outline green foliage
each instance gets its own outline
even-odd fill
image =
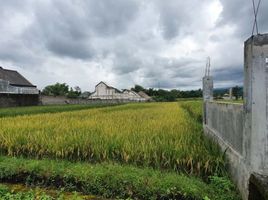
[[[236,86],[232,88],[233,96],[235,96],[235,99],[238,100],[240,96],[241,97],[243,95],[243,91],[242,87]]]
[[[165,172],[148,168],[139,168],[131,166],[108,163],[97,164],[79,163],[75,163],[57,160],[32,160],[20,158],[0,156],[0,180],[11,181],[19,181],[28,185],[51,186],[71,191],[77,191],[86,194],[100,195],[106,198],[139,199],[170,199],[193,200],[201,200],[204,198],[208,198],[212,200],[225,200],[225,196],[232,200],[239,200],[235,190],[226,183],[229,180],[218,178],[212,179],[211,184],[207,184],[200,179],[192,176],[187,176],[173,172]]]
[[[0,185],[0,199],[3,200],[37,200],[35,199],[42,200],[62,200],[66,199],[77,200],[82,200],[84,199],[82,195],[82,197],[75,192],[72,194],[64,195],[62,192],[64,191],[58,191],[57,193],[49,194],[51,192],[49,191],[43,190],[39,188],[28,188],[28,189],[25,187],[18,189],[13,189],[11,186],[13,185],[9,184],[8,186],[1,184]]]
[[[226,177],[211,176],[209,177],[210,181],[210,184],[215,190],[217,192],[220,194],[225,194],[219,197],[215,198],[215,200],[233,200],[240,199],[240,198],[237,192],[236,195],[234,195],[229,192],[236,191],[236,189],[234,185],[230,180],[230,179]]]
[[[130,89],[136,92],[145,91],[145,90],[142,86],[138,85],[135,85],[134,88],[132,88]]]
[[[154,100],[160,102],[169,102],[176,101],[177,98],[195,98],[202,97],[202,91],[201,89],[195,90],[186,91],[182,91],[175,89],[171,90],[157,89],[151,88],[147,89],[139,85],[135,85],[134,88],[132,88],[130,89],[136,92],[144,91],[147,95],[152,96]]]
[[[137,86],[136,84],[135,88],[131,88],[135,91],[143,91],[153,98],[156,101],[162,102],[169,101],[167,102],[176,101],[177,98],[195,98],[202,97],[202,91],[201,89],[195,90],[186,91],[182,91],[174,89],[172,90],[156,89],[152,88],[146,89],[141,86]]]
[[[43,95],[52,96],[67,96],[69,98],[77,98],[79,97],[81,93],[81,90],[77,85],[74,90],[71,86],[70,90],[69,87],[66,83],[57,83],[53,85],[49,85],[44,88],[42,92]]]
[[[63,96],[67,95],[69,90],[69,86],[65,83],[55,83],[57,84],[47,86],[43,89],[42,94],[52,96]]]
[[[177,94],[176,90],[166,91],[168,90],[159,89],[157,92],[157,94],[158,95],[154,96],[154,100],[156,101],[163,102],[163,101],[167,101],[171,102],[176,100],[177,96]]]
[[[69,98],[76,98],[80,96],[81,92],[73,90],[73,88],[72,88],[68,91],[67,96]]]

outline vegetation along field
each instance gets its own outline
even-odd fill
[[[69,191],[76,191],[86,194],[98,195],[106,198],[143,199],[239,199],[232,184],[226,176],[225,162],[223,154],[213,142],[204,137],[201,124],[202,116],[201,101],[181,101],[169,103],[151,103],[129,104],[105,107],[76,109],[71,109],[67,106],[59,108],[60,112],[43,112],[47,107],[15,109],[17,114],[1,114],[0,108],[0,149],[1,153],[0,162],[0,178],[2,182],[23,183],[30,185],[63,188]],[[1,112],[7,112],[4,108]]]

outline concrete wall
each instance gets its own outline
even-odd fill
[[[250,37],[245,43],[244,48],[244,105],[240,105],[224,104],[213,102],[213,97],[211,85],[211,76],[203,78],[204,120],[203,119],[204,130],[206,134],[212,137],[219,143],[223,150],[226,150],[229,161],[230,169],[231,174],[241,193],[244,200],[249,198],[259,200],[268,199],[266,195],[268,192],[267,184],[259,184],[259,182],[268,182],[268,34],[258,35]],[[253,173],[255,177],[263,177],[257,181],[251,182]],[[259,191],[255,194],[249,194],[249,191]]]
[[[243,105],[217,102],[213,101],[207,101],[204,103],[204,107],[206,114],[206,119],[203,125],[205,134],[208,136],[213,138],[221,147],[223,152],[225,152],[228,158],[229,164],[229,170],[233,180],[238,187],[243,197],[243,199],[247,199],[248,192],[247,187],[249,176],[249,172],[246,165],[243,155],[244,147],[243,143],[244,139],[244,124],[245,122]]]
[[[206,103],[207,115],[207,121],[206,125],[211,131],[215,132],[216,135],[222,139],[230,146],[241,155],[243,152],[243,140],[244,122],[243,105],[214,102],[208,102]]]
[[[40,104],[43,105],[54,105],[71,104],[92,104],[109,103],[125,103],[132,102],[136,102],[138,101],[134,101],[127,99],[90,99],[74,99],[65,97],[57,96],[56,97],[52,96],[40,96]]]
[[[29,106],[38,105],[39,103],[39,95],[35,95],[19,94],[4,94],[0,93],[0,108],[7,107],[25,106]]]

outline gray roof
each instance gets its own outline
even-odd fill
[[[0,79],[4,80],[9,82],[10,85],[22,87],[36,87],[31,83],[24,77],[18,72],[14,70],[5,69],[0,66]]]
[[[122,93],[123,92],[118,89],[114,87],[110,86],[106,83],[102,81],[98,83],[95,87],[99,86],[98,85],[102,83],[107,86],[107,88],[111,89],[115,89],[118,93]]]
[[[137,93],[141,96],[141,97],[149,100],[150,99],[152,99],[152,97],[148,96],[145,92],[141,91]]]

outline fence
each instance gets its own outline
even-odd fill
[[[129,99],[87,99],[73,98],[69,98],[62,96],[45,96],[41,95],[40,98],[40,104],[43,105],[54,105],[73,104],[102,104],[100,103],[106,104],[104,103],[111,104],[125,103],[132,102],[138,102],[140,101]]]
[[[229,160],[229,168],[233,179],[241,192],[243,199],[257,200],[268,199],[268,122],[268,34],[258,35],[250,37],[245,43],[244,48],[244,104],[242,105],[221,103],[213,101],[213,76],[205,76],[203,79],[203,98],[204,102],[203,117],[203,125],[205,133],[215,139],[226,153]]]

